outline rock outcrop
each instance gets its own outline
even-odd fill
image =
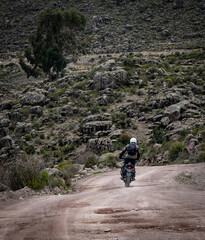
[[[41,93],[35,92],[28,92],[20,99],[19,103],[20,101],[20,104],[25,105],[33,105],[31,106],[40,105],[44,105],[45,103],[45,95]]]
[[[90,139],[87,143],[86,149],[87,151],[91,151],[98,154],[99,153],[103,151],[111,151],[112,149],[112,142],[110,138],[97,138],[95,139]]]
[[[101,72],[96,72],[93,78],[93,85],[92,87],[96,90],[103,90],[107,88],[115,89],[121,85],[129,85],[128,75],[126,71],[122,69],[117,70],[113,71],[107,72],[109,71]]]

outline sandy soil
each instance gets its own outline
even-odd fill
[[[49,196],[37,197],[23,200],[0,207],[0,239],[7,240],[37,239],[52,240],[65,240],[92,239],[97,240],[101,239],[136,240],[201,240],[205,239],[205,191],[195,189],[192,187],[178,184],[173,178],[184,170],[188,171],[205,165],[199,164],[197,165],[179,165],[156,167],[138,167],[137,172],[136,181],[131,183],[131,188],[125,188],[123,183],[119,178],[119,170],[107,173],[96,175],[83,180],[78,186],[79,192],[74,194],[59,196]]]

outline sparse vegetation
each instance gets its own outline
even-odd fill
[[[205,162],[205,151],[201,151],[203,152],[199,152],[197,156],[197,162]]]
[[[33,145],[27,145],[27,147],[26,145],[24,149],[27,154],[32,155],[35,153],[35,149]]]
[[[25,159],[22,161],[17,162],[14,166],[8,169],[7,174],[8,181],[9,185],[12,190],[17,190],[26,186],[32,189],[37,190],[41,189],[48,184],[48,182],[49,178],[47,173],[46,172],[42,172],[43,166],[40,162],[32,160]]]
[[[111,156],[107,157],[103,162],[103,165],[106,166],[113,168],[113,167],[117,167],[117,161],[115,156]]]
[[[175,142],[174,142],[170,145],[169,150],[168,158],[170,162],[174,162],[178,158],[180,153],[182,152],[184,147],[182,143],[177,141]]]
[[[85,167],[88,168],[92,168],[94,166],[99,164],[98,160],[94,157],[92,156],[88,158],[85,163]]]

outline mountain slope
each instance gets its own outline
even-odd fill
[[[87,42],[89,46],[84,49],[87,53],[92,52],[116,52],[140,50],[152,50],[180,48],[197,48],[204,47],[205,24],[204,19],[205,7],[203,1],[185,0],[152,0],[126,1],[122,2],[117,5],[115,1],[98,1],[94,0],[82,1],[72,0],[68,1],[64,0],[60,2],[39,0],[35,1],[7,1],[3,0],[0,4],[0,12],[1,16],[0,25],[0,37],[1,53],[18,51],[22,51],[28,42],[28,37],[35,28],[37,17],[40,11],[48,7],[60,8],[65,9],[70,7],[74,7],[83,12],[87,17],[89,21],[86,32],[82,37],[87,37]]]

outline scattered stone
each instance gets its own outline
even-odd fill
[[[40,106],[33,106],[35,107],[31,107],[30,112],[32,114],[34,114],[38,116],[38,117],[42,116],[43,112],[42,107]]]
[[[0,123],[0,127],[9,127],[11,121],[8,119],[1,119]]]
[[[170,122],[170,121],[169,117],[165,117],[161,119],[161,124],[165,127],[167,127]]]
[[[12,139],[10,136],[7,136],[0,139],[0,148],[6,147],[7,148],[11,148],[13,144],[13,140]]]

